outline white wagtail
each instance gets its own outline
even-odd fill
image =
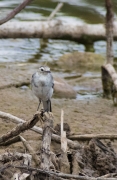
[[[35,95],[39,100],[39,104],[37,110],[38,112],[39,108],[39,107],[42,101],[43,105],[44,111],[51,112],[52,112],[51,103],[51,99],[53,92],[54,83],[52,74],[51,73],[50,68],[46,66],[41,66],[37,72],[32,75],[31,86],[32,86],[32,90]]]

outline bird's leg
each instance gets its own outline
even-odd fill
[[[48,99],[47,102],[47,112],[52,112],[51,104],[51,100]]]
[[[41,102],[41,100],[39,100],[39,102],[37,110],[38,112]]]

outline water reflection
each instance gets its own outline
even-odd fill
[[[54,60],[58,60],[59,57],[65,53],[70,52],[77,51],[81,51],[81,52],[85,51],[85,49],[84,45],[80,44],[78,44],[75,42],[70,41],[54,40],[43,41],[39,39],[0,39],[0,52],[1,50],[0,57],[0,61],[3,62],[8,62],[19,61],[26,62],[24,61],[33,62],[44,61],[48,59],[49,61]],[[71,22],[76,21],[80,23],[84,22],[93,23],[102,23],[104,20],[105,9],[103,0],[97,1],[99,0],[72,0],[68,1],[66,0],[62,0],[60,1],[65,3],[61,10],[57,14],[55,18],[61,19],[65,21]],[[46,19],[56,6],[59,1],[57,0],[45,0],[47,1],[39,0],[41,1],[35,0],[28,6],[17,15],[16,16],[12,21],[29,21]],[[21,0],[16,1],[14,0],[9,1],[7,0],[1,0],[0,3],[1,10],[0,12],[1,18],[7,14],[9,12],[15,7],[23,1]],[[101,54],[105,55],[106,51],[106,45],[105,41],[94,42],[94,48],[95,52]],[[115,41],[114,46],[114,54],[116,58],[117,56],[117,44]],[[117,7],[117,1],[115,0],[114,1],[114,7]]]

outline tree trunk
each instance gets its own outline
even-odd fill
[[[107,11],[106,16],[106,32],[107,46],[106,51],[107,59],[107,63],[113,64],[113,13],[112,2],[113,1],[109,0],[104,1],[106,2],[106,7]]]

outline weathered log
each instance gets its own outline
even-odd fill
[[[48,112],[50,113],[44,113],[43,122],[44,120],[44,126],[42,139],[41,152],[41,166],[40,164],[41,169],[50,170],[50,152],[51,138],[52,134],[53,122],[53,117],[52,113]]]
[[[11,114],[0,111],[0,118],[6,119],[11,121],[17,124],[26,122],[24,120],[12,115]],[[73,149],[77,149],[81,148],[81,145],[78,143],[71,141],[73,140],[67,139],[68,146]],[[52,140],[53,140],[58,143],[62,142],[61,141],[60,136],[56,135],[57,134],[52,134]],[[30,129],[40,134],[44,133],[43,132],[42,128],[40,128],[36,126],[35,126]]]
[[[40,38],[49,39],[47,38],[54,39],[73,40],[83,43],[90,43],[99,40],[105,40],[106,36],[106,33],[105,28],[103,24],[93,25],[87,24],[71,23],[63,22],[59,20],[54,20],[50,21],[42,21],[24,22],[26,21],[18,22],[8,22],[0,26],[0,38]],[[115,41],[117,38],[117,23],[115,23],[114,26],[114,35]]]
[[[53,117],[52,113],[48,112],[50,113],[45,112],[43,118],[44,125],[42,138],[41,153],[40,158],[41,162],[40,167],[42,170],[45,170],[49,171],[51,166],[51,154],[50,150],[51,142],[52,131],[53,125]],[[38,174],[37,172],[37,176],[39,176],[41,180],[46,180],[44,179],[48,180],[50,179],[49,176],[48,176],[45,174],[42,173]]]

